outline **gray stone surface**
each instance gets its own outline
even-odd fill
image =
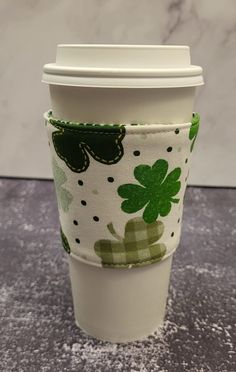
[[[86,335],[75,326],[72,307],[72,302],[66,257],[61,247],[58,229],[58,218],[53,183],[48,181],[1,179],[0,184],[0,372],[32,372],[125,371],[154,371],[231,372],[236,371],[234,346],[235,328],[235,289],[236,189],[187,188],[181,244],[175,256],[172,273],[169,299],[165,324],[159,333],[142,342],[135,342],[125,345],[111,344],[97,341]]]

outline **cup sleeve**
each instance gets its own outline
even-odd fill
[[[114,268],[138,267],[154,263],[164,259],[174,252],[178,245],[180,237],[184,195],[189,173],[191,156],[199,129],[199,114],[193,114],[192,122],[176,124],[126,124],[74,123],[53,118],[52,113],[48,112],[45,116],[52,161],[52,167],[61,227],[62,244],[67,253],[79,260],[91,265]]]

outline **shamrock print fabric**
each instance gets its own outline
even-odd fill
[[[195,140],[196,140],[199,128],[199,124],[200,118],[198,114],[196,113],[193,114],[192,122],[189,133],[189,139],[193,141],[192,142],[190,149],[191,153],[193,151],[194,143],[195,145]]]
[[[163,159],[158,159],[151,168],[149,165],[138,165],[134,170],[134,176],[141,185],[131,184],[127,184],[123,185],[118,188],[118,194],[122,197],[126,199],[122,204],[122,210],[127,213],[134,213],[146,206],[143,213],[143,220],[147,223],[153,223],[159,216],[164,217],[170,213],[171,207],[171,203],[178,203],[179,199],[173,197],[179,192],[181,184],[179,178],[181,174],[181,168],[176,168],[167,175],[168,167],[168,162]]]
[[[64,212],[67,212],[71,203],[73,199],[73,197],[71,193],[64,187],[62,186],[66,183],[67,179],[67,178],[64,171],[59,167],[54,157],[52,160],[52,167],[56,192],[57,197],[58,207],[59,209],[62,208]]]
[[[178,245],[180,237],[184,195],[188,178],[191,155],[198,131],[199,116],[194,114],[192,122],[176,124],[125,124],[73,123],[56,119],[50,111],[45,117],[52,159],[52,163],[60,217],[62,243],[66,252],[81,261],[92,265],[117,268],[137,267],[157,262],[172,254]]]
[[[60,230],[61,238],[63,247],[68,254],[70,254],[71,251],[70,248],[68,241],[65,235],[62,230],[61,228]]]
[[[57,154],[67,165],[72,171],[79,173],[85,171],[88,167],[90,162],[89,155],[98,161],[105,164],[113,164],[119,161],[123,155],[123,147],[121,142],[124,136],[124,127],[119,125],[105,126],[94,125],[90,123],[81,123],[74,125],[69,122],[64,121],[60,121],[53,119],[51,113],[49,113],[49,121],[59,130],[52,133],[52,138],[55,150]]]
[[[160,220],[149,224],[145,223],[143,219],[139,217],[137,217],[128,221],[125,226],[125,231],[124,238],[118,235],[115,230],[112,223],[107,226],[108,229],[115,239],[111,240],[106,239],[97,241],[95,244],[95,251],[97,255],[101,257],[103,265],[106,266],[115,265],[120,267],[130,265],[134,267],[152,262],[159,262],[166,252],[166,246],[162,243],[156,243],[162,236],[164,229],[164,225]]]

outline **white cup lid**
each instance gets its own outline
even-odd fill
[[[132,45],[72,44],[59,44],[57,48],[56,62],[44,65],[43,82],[51,84],[76,86],[95,87],[134,88],[150,88],[185,87],[203,85],[202,67],[191,65],[189,46]]]

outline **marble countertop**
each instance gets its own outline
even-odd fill
[[[233,309],[235,301],[236,189],[198,188],[191,187],[187,188],[181,243],[174,258],[169,298],[165,323],[159,334],[154,335],[141,342],[135,342],[125,345],[100,342],[86,335],[76,327],[74,321],[67,261],[60,243],[58,218],[53,183],[49,181],[0,179],[0,350],[0,372],[40,372],[121,371],[202,372],[209,371],[232,372],[236,370],[234,345],[235,337]]]

